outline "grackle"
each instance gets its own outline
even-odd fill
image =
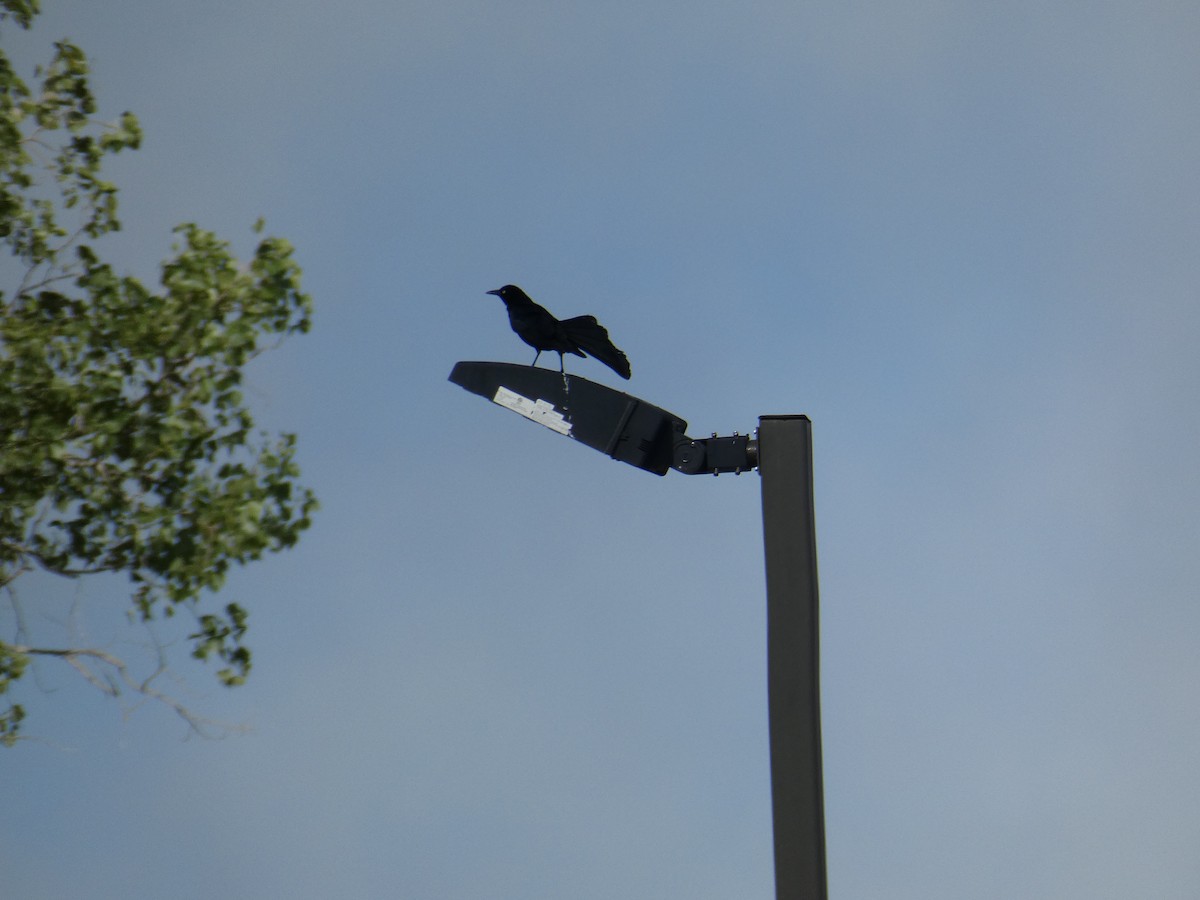
[[[510,284],[487,293],[500,297],[506,305],[511,327],[520,338],[537,351],[532,365],[536,365],[542,351],[557,351],[560,356],[560,371],[564,371],[563,354],[570,353],[582,357],[591,356],[608,366],[625,379],[630,379],[631,369],[627,356],[612,343],[605,328],[599,324],[594,316],[586,315],[560,320],[536,303],[520,287]]]

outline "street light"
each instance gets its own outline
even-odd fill
[[[692,439],[686,435],[686,420],[631,395],[552,369],[493,362],[458,362],[449,380],[548,428],[638,468],[662,476],[671,468],[687,474],[742,472],[757,468],[761,477],[767,597],[768,699],[776,900],[827,900],[819,683],[819,614],[813,483],[811,421],[803,415],[760,416],[756,440],[746,435]]]

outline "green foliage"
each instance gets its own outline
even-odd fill
[[[0,641],[0,694],[6,693],[11,683],[21,677],[28,662],[28,657],[24,654],[15,652],[6,644]],[[0,745],[10,746],[15,742],[20,723],[26,714],[20,704],[11,704],[7,710],[0,714]]]
[[[243,682],[252,662],[244,641],[247,613],[235,603],[210,614],[202,605],[223,584],[230,567],[294,545],[317,504],[311,492],[296,485],[295,436],[258,433],[240,392],[244,366],[269,344],[310,327],[311,301],[300,289],[300,271],[285,240],[263,237],[247,265],[238,264],[226,242],[191,223],[176,228],[178,239],[155,287],[118,272],[101,257],[96,239],[119,228],[116,187],[100,176],[107,155],[138,147],[142,135],[135,116],[127,112],[114,124],[96,123],[86,58],[79,48],[63,40],[32,91],[0,52],[0,241],[19,264],[21,283],[0,296],[0,589],[34,568],[69,578],[100,572],[124,573],[131,581],[131,608],[142,621],[187,608],[197,616],[193,656],[225,662],[217,677],[228,686]],[[21,676],[30,654],[62,655],[64,651],[0,642],[0,694]],[[36,1],[0,0],[0,19],[9,14],[25,27],[37,10]],[[13,741],[25,710],[16,704],[0,717],[0,744]]]
[[[29,28],[34,16],[40,12],[39,0],[1,0],[0,5],[0,22],[11,14],[23,28]]]

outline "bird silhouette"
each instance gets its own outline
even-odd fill
[[[564,371],[563,353],[569,353],[582,357],[591,356],[611,368],[625,380],[631,377],[631,367],[626,355],[612,343],[605,328],[599,324],[594,316],[586,315],[560,320],[534,301],[518,286],[509,284],[486,293],[498,296],[505,303],[511,327],[522,340],[537,351],[531,365],[535,365],[542,351],[558,352],[560,356],[560,371]]]

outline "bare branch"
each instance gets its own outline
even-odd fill
[[[160,651],[158,667],[146,678],[141,680],[136,679],[124,660],[106,651],[96,648],[49,648],[14,645],[10,649],[19,654],[63,659],[87,681],[107,696],[116,697],[121,696],[123,688],[151,701],[158,702],[172,710],[188,725],[190,732],[204,738],[213,738],[230,733],[244,733],[250,729],[244,725],[234,725],[201,717],[175,696],[158,689],[152,685],[168,668],[164,655]],[[100,674],[88,666],[89,660],[109,670]]]
[[[86,575],[117,571],[118,567],[110,565],[82,568],[67,568],[54,566],[46,561],[36,550],[23,544],[9,540],[0,540],[0,544],[24,558],[34,562],[45,571],[57,575],[70,578],[74,578]],[[0,588],[5,587],[21,573],[31,571],[33,568],[24,563],[21,568],[14,571],[13,575],[0,582]]]
[[[12,582],[16,580],[19,576],[28,572],[33,571],[32,567],[24,563],[14,568],[9,573],[0,573],[0,589],[9,589]]]
[[[42,289],[58,282],[71,279],[78,273],[63,269],[60,274],[54,275],[48,274],[40,281],[28,284],[21,290],[21,293],[31,293],[34,291]],[[31,277],[31,273],[25,277]]]

